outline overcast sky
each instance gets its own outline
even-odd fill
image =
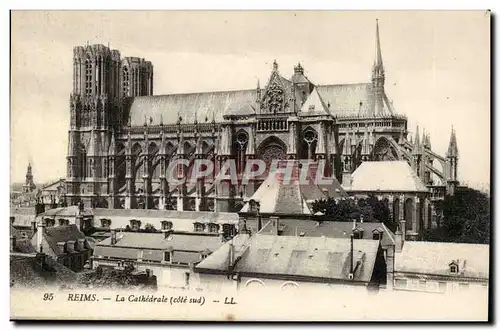
[[[300,60],[309,79],[316,84],[369,82],[374,55],[375,19],[379,18],[382,52],[386,74],[386,90],[397,111],[408,116],[410,130],[414,133],[417,124],[431,134],[432,148],[443,156],[448,146],[452,124],[456,128],[459,151],[459,180],[475,184],[490,183],[490,43],[489,14],[485,12],[325,12],[163,12],[159,11],[123,12],[74,11],[42,12],[12,12],[11,181],[24,181],[27,163],[32,160],[36,182],[44,182],[66,175],[67,133],[69,126],[69,97],[72,86],[72,48],[87,42],[107,44],[121,52],[122,56],[139,56],[152,61],[154,68],[154,92],[158,94],[255,88],[257,79],[266,83],[271,71],[273,59],[277,60],[284,77],[292,76],[293,66]]]

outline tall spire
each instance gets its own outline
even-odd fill
[[[379,29],[378,19],[376,19],[376,57],[374,63],[374,70],[375,68],[379,69],[382,74],[384,70],[383,65],[381,50],[380,42]]]
[[[421,154],[420,138],[419,135],[419,128],[417,124],[417,126],[415,136],[415,138],[413,146],[413,153],[414,155],[418,155]]]
[[[384,90],[385,76],[382,58],[381,52],[379,31],[378,18],[376,24],[376,49],[374,62],[372,70],[372,86],[374,94],[373,97],[373,115],[378,115],[384,113],[384,101],[385,95]]]

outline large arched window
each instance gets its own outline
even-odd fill
[[[87,58],[85,62],[86,73],[85,74],[85,95],[90,96],[92,93],[92,64],[90,58]]]
[[[80,176],[82,178],[86,178],[87,176],[87,152],[84,146],[80,146],[79,151],[78,149],[79,154],[78,161],[79,162]]]
[[[128,67],[124,67],[122,72],[123,86],[122,84],[123,90],[123,95],[125,96],[129,96],[130,82],[130,78],[129,71]]]

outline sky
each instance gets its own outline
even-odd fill
[[[378,11],[341,12],[323,11],[186,12],[182,11],[13,11],[11,21],[11,101],[10,118],[11,150],[10,161],[12,182],[24,181],[28,162],[32,163],[36,183],[41,183],[65,176],[69,117],[69,98],[72,86],[72,51],[74,46],[90,43],[108,44],[125,56],[143,57],[154,64],[154,94],[182,93],[255,88],[258,80],[263,84],[269,79],[274,58],[278,62],[281,74],[286,77],[293,75],[293,66],[300,62],[304,67],[306,76],[315,84],[333,84],[369,82],[375,53],[375,19],[379,19],[381,45],[386,77],[386,92],[397,112],[408,116],[410,132],[414,135],[417,125],[430,134],[433,151],[444,156],[449,142],[452,124],[456,131],[459,151],[459,180],[473,186],[489,185],[490,179],[490,15],[483,11]]]

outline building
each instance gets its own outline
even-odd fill
[[[61,199],[63,201],[66,193],[66,180],[63,178],[61,178],[57,180],[52,182],[45,185],[41,188],[41,195],[44,199],[46,201],[51,201],[52,199],[56,201],[55,202],[59,204]]]
[[[28,164],[25,183],[22,187],[23,194],[24,193],[28,193],[32,192],[36,189],[36,185],[34,183],[33,179],[32,168],[31,164]]]
[[[39,290],[45,287],[68,287],[77,282],[77,277],[76,273],[54,260],[46,254],[42,253],[26,253],[10,252],[10,284],[11,288],[31,288]]]
[[[16,207],[10,206],[10,220],[11,224],[19,233],[19,238],[31,238],[36,231],[36,225],[35,221],[37,216],[36,214],[35,207]]]
[[[443,293],[463,292],[465,290],[487,290],[489,282],[489,245],[454,243],[401,241],[401,231],[396,236],[398,236],[395,260],[394,289],[401,290]]]
[[[249,160],[260,159],[269,164],[274,160],[293,159],[309,159],[313,164],[323,159],[326,163],[325,173],[345,182],[363,161],[399,160],[408,162],[432,193],[452,194],[457,183],[458,151],[456,137],[453,129],[446,157],[441,157],[431,150],[430,136],[424,134],[421,142],[418,129],[414,141],[408,136],[408,118],[397,113],[385,90],[385,74],[377,21],[375,58],[369,83],[316,85],[306,76],[304,68],[299,62],[289,78],[284,77],[275,60],[267,84],[261,88],[258,82],[255,87],[246,90],[183,94],[153,95],[153,65],[144,59],[121,57],[120,51],[101,45],[76,46],[73,53],[73,84],[70,99],[70,122],[68,146],[66,187],[69,205],[82,201],[87,205],[106,208],[141,209],[164,209],[225,212],[239,211],[246,196],[250,198],[263,182],[259,179],[246,184],[221,182],[217,183],[210,178],[187,184],[178,184],[167,181],[166,171],[169,164],[178,159],[188,159],[190,164],[176,167],[176,178],[183,178],[192,171],[194,160],[202,158],[215,161],[214,176],[218,174],[221,165],[228,159],[234,160],[238,171],[242,172]],[[438,162],[443,170],[434,167],[434,162]]]
[[[101,241],[96,244],[92,261],[92,268],[100,266],[104,268],[111,268],[122,267],[126,264],[132,264],[135,270],[142,271],[147,271],[156,277],[158,288],[199,289],[199,278],[193,271],[194,266],[222,246],[224,242],[222,236],[215,234],[193,233],[181,233],[170,231],[159,233],[117,232],[113,230],[110,237]]]
[[[56,226],[45,226],[45,223],[42,221],[37,224],[37,231],[31,239],[31,244],[35,247],[37,252],[46,254],[54,260],[59,263],[76,272],[82,270],[92,255],[92,252],[84,234],[78,228],[75,224]]]
[[[352,239],[301,237],[258,235],[251,236],[242,234],[227,243],[196,266],[195,271],[199,273],[201,287],[211,291],[219,291],[229,289],[242,291],[306,289],[311,290],[332,290],[349,287],[373,288],[378,289],[380,285],[386,283],[386,267],[379,241],[360,239],[356,240]]]
[[[428,229],[437,222],[430,222],[434,220],[432,202],[429,189],[415,171],[405,161],[380,161],[378,162],[363,162],[354,172],[351,176],[351,182],[344,187],[349,194],[354,196],[360,200],[366,199],[369,195],[373,195],[378,199],[383,201],[392,214],[393,220],[399,220],[404,219],[406,222],[406,235],[408,238],[419,239],[424,230]]]

